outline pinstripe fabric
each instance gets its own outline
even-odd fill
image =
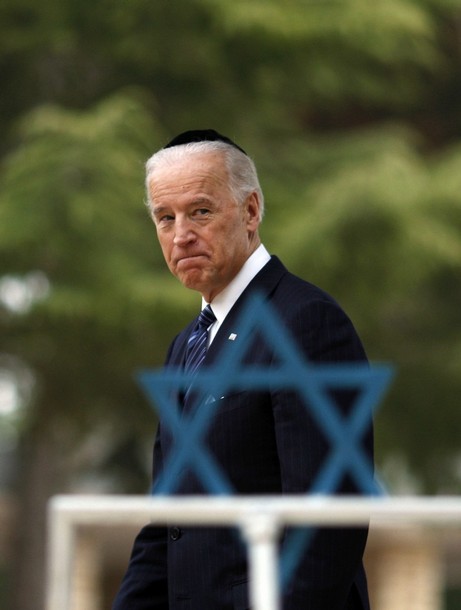
[[[211,455],[224,471],[237,494],[305,494],[315,479],[329,451],[329,443],[297,394],[288,388],[272,387],[251,392],[237,387],[216,399],[214,414],[204,441]],[[232,528],[190,527],[170,523],[167,527],[145,526],[135,542],[129,568],[112,610],[248,610],[247,553],[238,531]],[[363,362],[366,358],[359,339],[350,321],[333,299],[316,287],[290,274],[278,259],[273,257],[248,286],[224,320],[207,351],[204,366],[212,366],[219,362],[224,348],[240,351],[244,332],[240,324],[240,315],[249,299],[256,292],[262,293],[278,313],[281,322],[287,329],[307,360],[314,363]],[[285,610],[369,610],[366,579],[361,562],[368,528],[320,528],[296,569],[292,583],[284,593],[281,606]],[[240,354],[242,362],[251,366],[271,366],[277,359],[262,333],[256,332],[249,350]],[[161,422],[154,447],[154,481],[162,474],[164,464],[171,458],[175,440]],[[188,342],[196,327],[192,322],[174,341],[169,351],[166,366],[179,367],[185,363]],[[192,469],[182,479],[176,493],[180,496],[207,493]],[[345,418],[349,416],[353,403],[349,392],[338,392],[337,407]],[[349,495],[359,493],[351,477],[346,477],[337,493]],[[364,440],[364,449],[372,460],[371,421],[370,432]],[[230,334],[236,334],[237,340],[229,342]]]

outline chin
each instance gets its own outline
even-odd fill
[[[184,276],[179,276],[178,278],[183,285],[187,288],[192,290],[201,291],[203,287],[203,282],[198,280],[197,278],[191,277],[191,275],[182,275]]]

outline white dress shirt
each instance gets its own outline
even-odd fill
[[[225,318],[241,294],[251,281],[257,274],[269,261],[271,257],[262,243],[246,261],[238,273],[225,289],[220,292],[210,304],[217,320],[209,327],[208,345],[212,342]],[[202,298],[202,310],[208,303]]]

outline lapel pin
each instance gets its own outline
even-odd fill
[[[237,337],[237,334],[233,333],[231,333],[228,338],[228,340],[234,341]]]

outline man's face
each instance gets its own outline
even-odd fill
[[[156,170],[149,183],[149,191],[153,209],[153,216],[163,254],[170,270],[186,287],[199,291],[208,303],[210,301],[230,283],[247,259],[260,243],[257,231],[259,223],[259,200],[256,192],[249,196],[243,205],[236,202],[228,186],[228,176],[222,153],[198,153],[171,164],[165,164]]]

